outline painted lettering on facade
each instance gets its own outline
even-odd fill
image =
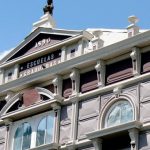
[[[58,50],[54,52],[43,56],[41,57],[39,57],[31,61],[26,62],[22,64],[20,64],[19,73],[19,77],[23,77],[31,74],[42,70],[46,68],[48,68],[55,65],[59,64],[61,61],[61,50]]]
[[[35,43],[35,48],[43,47],[44,46],[50,43],[51,42],[51,38],[46,38],[48,39],[44,39]]]

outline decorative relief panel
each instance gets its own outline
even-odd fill
[[[150,82],[144,82],[146,83],[141,83],[140,86],[140,100],[141,102],[145,102],[150,101]]]
[[[61,144],[65,144],[66,143],[70,140],[71,134],[71,124],[72,110],[72,106],[70,105],[66,106],[64,106],[61,108],[61,112],[60,125],[60,137],[59,141]]]
[[[98,125],[98,120],[100,105],[100,101],[98,97],[94,97],[96,98],[91,98],[87,100],[83,101],[80,101],[79,104],[79,108],[78,125],[78,137],[79,139],[84,138],[85,138],[85,134],[89,132],[95,131],[97,129]]]

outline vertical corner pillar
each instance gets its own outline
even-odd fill
[[[92,139],[92,142],[95,148],[95,150],[102,150],[102,139],[98,138],[94,139]]]
[[[97,60],[97,66],[96,64],[95,68],[97,72],[98,86],[100,87],[105,86],[105,75],[106,69],[105,64],[103,60],[99,60],[98,62]]]
[[[2,68],[0,68],[0,84],[1,86],[4,82],[4,69]]]
[[[52,82],[54,86],[54,95],[60,97],[62,97],[62,77],[59,75],[56,76],[56,77]]]
[[[131,49],[133,50],[132,51],[130,55],[131,59],[132,59],[133,73],[134,76],[140,75],[141,67],[141,56],[139,48],[135,47]]]
[[[131,143],[131,150],[139,150],[138,147],[138,143],[139,133],[138,129],[131,129],[127,132],[129,132],[129,135],[131,140],[130,145]]]
[[[66,59],[66,47],[64,47],[66,46],[62,47],[61,52],[61,62],[64,62]]]
[[[52,103],[52,107],[53,109],[55,114],[55,118],[54,131],[55,131],[54,138],[54,143],[59,143],[59,139],[60,133],[59,129],[60,121],[60,113],[61,107],[58,103],[54,103],[53,105]]]
[[[77,95],[79,93],[80,79],[80,73],[78,69],[76,68],[75,67],[72,71],[72,74],[71,72],[70,76],[72,83],[72,95]]]

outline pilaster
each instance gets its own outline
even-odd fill
[[[73,97],[70,99],[72,102],[72,114],[71,119],[72,117],[71,122],[71,139],[69,142],[68,140],[67,147],[69,147],[74,149],[73,146],[75,144],[75,140],[77,139],[77,132],[78,118],[78,97]]]
[[[59,141],[60,132],[59,132],[60,118],[60,110],[61,108],[59,104],[57,103],[52,106],[55,113],[55,122],[54,129],[55,127],[54,132],[55,130],[54,139],[54,143],[58,143]]]
[[[9,150],[9,142],[10,138],[9,140],[10,131],[12,123],[12,120],[8,119],[5,119],[4,122],[6,126],[6,131],[5,144],[5,150]]]

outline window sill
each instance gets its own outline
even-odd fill
[[[131,129],[135,129],[133,128],[139,129],[140,129],[140,128],[142,125],[143,124],[137,121],[133,121],[128,123],[127,123],[116,126],[111,127],[102,129],[97,131],[91,132],[86,134],[87,138],[91,140],[91,139],[100,138],[112,135],[118,133],[130,130]]]
[[[50,143],[52,144],[46,144],[33,148],[28,149],[30,150],[57,150],[59,148],[59,144],[55,143]]]

